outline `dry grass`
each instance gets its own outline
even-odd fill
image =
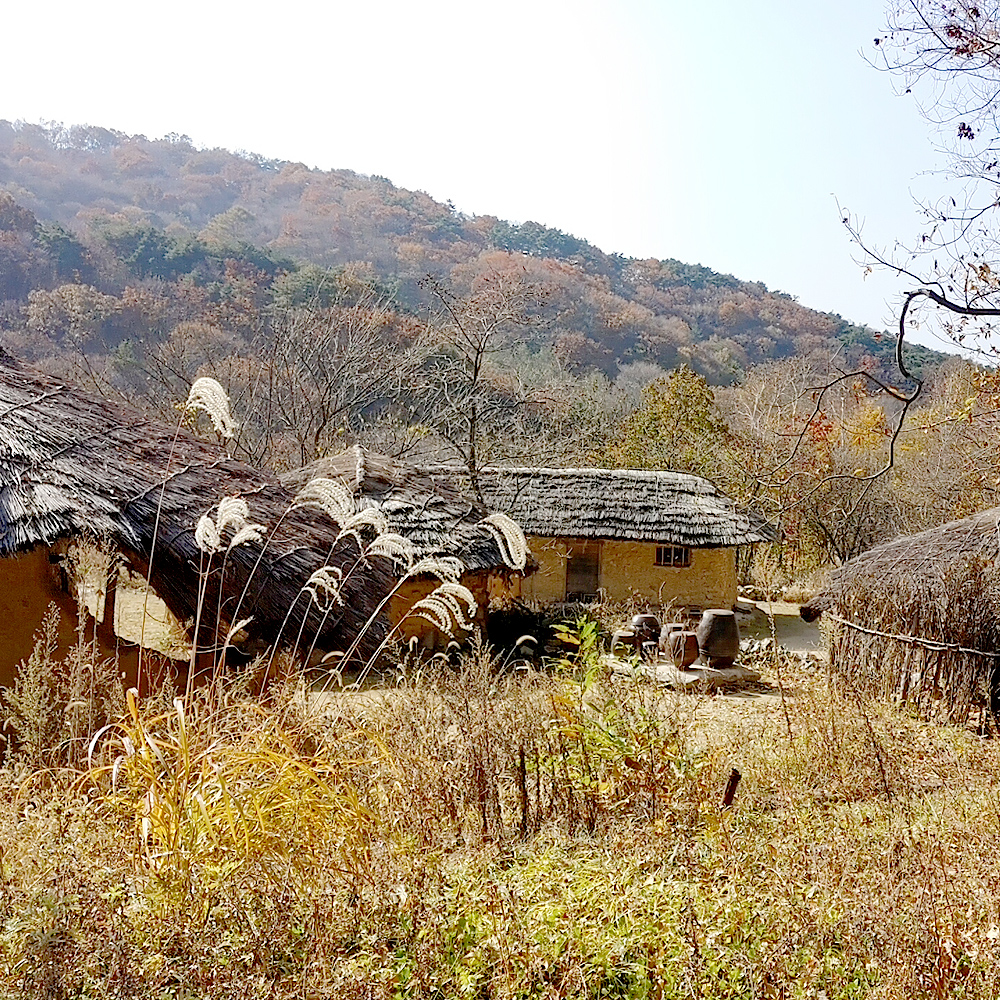
[[[877,579],[860,576],[850,590],[838,595],[835,608],[824,616],[834,671],[848,690],[857,690],[878,699],[904,698],[924,717],[984,728],[995,725],[994,715],[1000,707],[1000,690],[995,653],[1000,647],[1000,629],[993,611],[999,592],[982,560],[972,558],[949,563],[931,584],[919,578]]]
[[[797,576],[780,588],[781,600],[802,605],[822,590],[829,575],[829,567],[824,566]]]
[[[744,713],[708,745],[700,735],[716,704],[708,697],[674,696],[600,675],[582,661],[573,672],[502,676],[482,649],[454,670],[419,674],[388,690],[310,698],[292,674],[274,684],[264,701],[250,699],[237,683],[204,687],[179,706],[168,696],[135,704],[109,688],[101,695],[118,713],[87,755],[46,757],[53,720],[35,720],[39,743],[9,754],[0,774],[0,977],[5,997],[674,997],[986,997],[998,994],[1000,946],[1000,748],[959,728],[934,727],[887,706],[842,697],[793,660],[780,662],[786,707]],[[732,811],[719,811],[722,790],[733,765],[744,774]],[[59,712],[60,700],[38,697],[36,712]]]

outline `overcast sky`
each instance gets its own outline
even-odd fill
[[[883,246],[913,237],[919,226],[911,195],[939,184],[926,173],[944,165],[910,99],[894,95],[891,80],[863,61],[884,21],[881,0],[842,0],[837,4],[785,0],[512,0],[489,4],[468,0],[300,1],[255,6],[223,0],[18,2],[4,11],[5,56],[0,65],[0,118],[93,124],[156,137],[172,132],[187,134],[199,145],[248,150],[315,166],[381,174],[402,186],[421,189],[469,214],[489,213],[514,221],[537,220],[627,256],[677,258],[786,291],[808,305],[881,328],[890,326],[899,283],[887,276],[863,277],[840,221],[836,200],[864,219],[866,237]]]

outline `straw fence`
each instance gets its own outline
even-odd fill
[[[978,527],[989,529],[985,536],[979,531],[969,533],[966,522],[953,522],[949,543],[956,543],[956,533],[964,542],[958,546],[913,546],[907,538],[872,551],[866,565],[844,564],[828,590],[804,608],[804,618],[822,608],[829,636],[831,676],[849,690],[872,697],[909,703],[925,718],[983,727],[999,708],[997,673],[1000,668],[1000,608],[994,560],[987,553],[989,534],[995,535],[995,522],[979,517]],[[922,551],[919,570],[901,557],[905,551],[913,555]],[[893,572],[888,571],[885,552],[896,557]]]

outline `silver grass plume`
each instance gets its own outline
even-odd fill
[[[412,565],[406,576],[432,575],[445,582],[457,583],[465,571],[465,565],[459,558],[451,556],[435,557],[431,556],[421,559]]]
[[[228,440],[234,437],[237,426],[231,415],[228,395],[217,380],[207,377],[199,377],[192,385],[184,407],[185,411],[203,411],[209,416],[216,431]]]
[[[462,585],[454,583],[442,583],[428,596],[414,603],[408,614],[428,620],[447,635],[458,631],[470,631],[474,626],[474,617],[477,606],[475,599],[471,592]]]
[[[265,526],[259,524],[247,522],[234,533],[228,547],[230,549],[238,547],[249,542],[255,542],[259,543],[263,541],[263,533]]]
[[[355,512],[355,503],[353,495],[348,487],[336,480],[324,477],[317,477],[307,482],[294,499],[294,506],[314,506],[320,508],[339,526]]]
[[[317,605],[325,612],[330,610],[336,604],[344,605],[340,593],[343,575],[342,571],[337,567],[328,565],[319,568],[308,579],[302,590],[309,593]]]
[[[442,582],[433,593],[459,609],[455,616],[466,628],[471,628],[477,609],[477,603],[474,596],[469,589],[460,584],[449,582]]]
[[[220,500],[217,508],[216,527],[220,535],[229,527],[238,530],[248,522],[249,514],[249,504],[243,499],[235,496],[227,496]]]
[[[415,546],[405,537],[396,533],[387,532],[379,535],[368,547],[366,551],[366,556],[381,556],[389,559],[409,571],[413,564],[416,551]]]
[[[253,620],[253,615],[237,622],[230,627],[227,633],[224,645],[224,648],[228,648],[232,643],[233,638],[250,624]]]
[[[496,541],[504,562],[513,569],[520,571],[525,568],[528,550],[526,541],[522,530],[516,522],[506,515],[501,513],[493,513],[479,522],[490,531]]]
[[[221,551],[224,547],[228,550],[251,541],[260,542],[266,526],[249,521],[249,507],[246,501],[238,497],[228,496],[219,501],[214,521],[210,513],[202,516],[197,523],[195,530],[195,541],[202,552],[213,554]],[[228,546],[224,546],[222,539],[226,530],[232,530],[233,534]]]
[[[196,544],[202,552],[215,553],[221,549],[221,538],[210,515],[205,513],[197,522],[194,535]]]
[[[386,534],[389,528],[388,521],[384,513],[376,507],[367,507],[354,513],[343,521],[337,540],[350,536],[354,537],[360,548],[364,544],[361,538],[360,531],[364,528],[372,528],[377,536]]]
[[[416,618],[421,618],[430,622],[443,633],[451,634],[453,627],[448,610],[443,604],[428,597],[417,602],[411,607],[409,615]]]

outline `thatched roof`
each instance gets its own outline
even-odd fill
[[[853,595],[861,588],[876,587],[887,595],[901,587],[914,592],[921,591],[946,601],[953,587],[956,572],[960,574],[972,563],[988,567],[994,573],[1000,551],[1000,508],[995,508],[912,535],[904,536],[870,549],[832,571],[824,589],[801,609],[802,618],[813,621],[826,611],[835,611],[853,601]],[[877,616],[881,613],[879,607],[872,607],[872,613]]]
[[[675,472],[609,469],[488,468],[480,470],[478,476],[485,504],[510,516],[530,535],[667,543],[699,548],[734,546],[773,540],[773,531],[761,520],[739,509],[710,482],[697,476]]]
[[[902,537],[872,549],[834,570],[824,590],[802,607],[802,617],[811,622],[823,614],[830,623],[830,659],[832,675],[844,679],[853,691],[913,702],[923,715],[963,723],[978,716],[980,726],[988,717],[1000,718],[1000,589],[998,585],[1000,508],[994,508],[914,535]]]
[[[461,493],[449,478],[367,450],[358,445],[337,455],[324,458],[279,477],[287,488],[298,491],[310,478],[321,477],[338,479],[353,491],[359,507],[376,505],[387,515],[391,529],[408,538],[418,549],[418,557],[447,555],[458,556],[469,571],[508,570],[494,535],[480,523],[490,512]]]
[[[99,398],[29,367],[0,350],[0,558],[69,537],[90,536],[124,552],[139,572],[146,572],[154,546],[151,577],[154,588],[182,621],[194,616],[200,553],[193,536],[197,520],[227,495],[247,499],[252,519],[273,529],[258,568],[252,572],[262,547],[252,544],[233,549],[226,558],[224,617],[229,618],[248,578],[251,582],[238,616],[253,616],[252,632],[267,642],[275,637],[290,606],[298,608],[285,632],[294,635],[307,601],[299,594],[308,577],[321,565],[353,566],[358,552],[351,541],[334,545],[338,527],[306,508],[289,509],[294,495],[272,475],[229,458],[224,450],[176,427],[147,420],[139,411],[115,401]],[[381,560],[352,575],[343,588],[344,604],[325,620],[322,646],[339,649],[357,635],[390,583]],[[321,623],[320,616],[312,609],[307,634]],[[214,609],[217,594],[210,586],[207,606]],[[369,632],[369,645],[379,640],[377,628]]]

